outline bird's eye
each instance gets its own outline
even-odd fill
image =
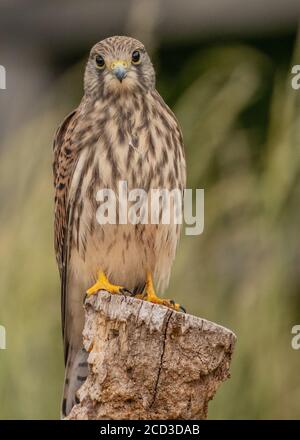
[[[98,68],[103,69],[105,67],[105,63],[104,59],[101,55],[97,55],[95,58],[96,64]]]
[[[139,64],[140,62],[140,52],[139,50],[135,50],[132,54],[132,62],[135,64]]]

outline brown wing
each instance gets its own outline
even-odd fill
[[[54,245],[61,281],[61,304],[62,330],[64,341],[65,362],[67,358],[68,344],[65,334],[66,317],[66,300],[67,276],[69,253],[69,235],[70,231],[69,224],[70,215],[72,207],[69,205],[68,200],[69,189],[73,173],[77,162],[78,154],[78,149],[73,141],[73,134],[78,120],[77,115],[78,111],[75,110],[66,117],[56,133],[54,140],[53,148],[54,156],[53,169],[55,193],[54,210]]]
[[[182,191],[183,191],[186,185],[186,171],[185,152],[184,147],[183,138],[180,126],[175,115],[165,102],[158,92],[155,89],[152,93],[158,105],[157,104],[156,110],[158,110],[159,117],[163,126],[170,136],[171,136],[170,141],[173,147],[174,155],[174,168],[177,182]],[[170,117],[172,124],[167,120],[166,115]]]

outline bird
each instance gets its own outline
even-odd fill
[[[82,99],[77,108],[66,117],[56,131],[53,144],[54,208],[54,244],[61,284],[61,308],[65,369],[65,375],[61,414],[65,418],[78,401],[77,391],[86,379],[88,371],[87,354],[83,347],[82,334],[84,323],[83,302],[86,294],[91,295],[103,290],[116,294],[131,294],[143,299],[181,311],[180,306],[173,301],[161,298],[156,293],[157,289],[162,292],[167,288],[181,229],[180,224],[119,224],[99,224],[95,216],[98,207],[97,192],[104,188],[117,189],[118,182],[126,181],[129,188],[141,188],[147,192],[157,188],[178,189],[183,195],[186,183],[186,166],[182,132],[176,117],[155,88],[156,75],[153,65],[144,45],[136,39],[125,36],[113,36],[100,41],[91,48],[84,74],[84,91]]]

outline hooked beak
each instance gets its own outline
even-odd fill
[[[112,61],[111,68],[112,72],[120,82],[126,77],[128,70],[128,64],[124,61],[118,60],[113,62]]]

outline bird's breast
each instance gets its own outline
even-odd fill
[[[159,255],[167,261],[158,265],[167,267],[174,254],[178,235],[177,227],[165,225],[138,225],[130,224],[123,226],[116,224],[99,224],[97,214],[99,207],[99,190],[112,189],[118,197],[119,181],[126,181],[128,192],[133,189],[142,189],[147,192],[151,189],[167,189],[182,188],[184,181],[184,162],[180,146],[179,136],[175,120],[167,111],[159,118],[159,112],[149,105],[146,111],[143,105],[134,107],[125,105],[120,109],[106,109],[105,117],[93,118],[86,139],[86,143],[81,150],[72,181],[69,196],[71,211],[71,258],[73,271],[77,271],[79,277],[83,276],[85,280],[96,274],[96,269],[108,263],[107,271],[112,273],[114,269],[128,278],[131,272],[133,284],[144,276],[146,266],[152,265],[153,271]]]

